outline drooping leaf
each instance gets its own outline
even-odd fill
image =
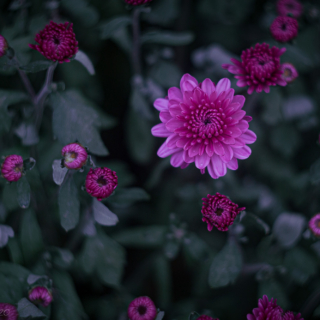
[[[14,237],[14,233],[13,229],[9,226],[5,225],[0,225],[0,248],[1,248],[7,245],[9,238],[10,237]]]
[[[39,141],[39,137],[36,129],[34,124],[25,122],[22,122],[14,131],[15,133],[21,140],[22,145],[27,146],[29,146],[37,144]]]
[[[100,224],[106,226],[112,226],[117,224],[119,220],[117,216],[106,207],[105,205],[94,198],[92,207],[93,211],[94,219]]]
[[[17,188],[17,200],[21,208],[25,209],[29,207],[30,201],[30,186],[28,181],[25,176],[22,176],[17,182],[16,184]]]
[[[194,35],[190,32],[180,32],[156,31],[152,31],[144,34],[141,38],[141,42],[144,43],[153,43],[165,45],[178,46],[186,45],[191,43],[194,39]]]
[[[106,200],[110,203],[114,205],[123,206],[129,206],[136,202],[141,201],[145,201],[150,200],[150,197],[148,193],[144,190],[140,188],[121,188],[123,189],[116,190],[114,194]]]
[[[112,37],[116,31],[125,27],[132,23],[132,19],[130,17],[126,16],[117,16],[119,17],[115,17],[107,21],[102,23],[100,26],[101,34],[101,38],[104,39],[108,39]]]
[[[32,62],[27,65],[23,66],[20,67],[20,69],[28,73],[34,73],[46,70],[53,64],[53,62],[48,60],[39,60],[41,61],[36,61]]]
[[[90,59],[89,58],[83,51],[79,50],[78,51],[75,56],[74,59],[80,62],[87,70],[90,75],[94,75],[95,74],[95,70],[93,65]]]
[[[53,171],[53,180],[57,185],[61,185],[63,183],[66,173],[67,175],[68,169],[65,167],[61,167],[61,160],[54,160],[52,165]]]

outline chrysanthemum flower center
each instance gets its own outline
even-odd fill
[[[145,306],[141,305],[138,307],[138,311],[140,315],[144,315],[147,311],[147,308]]]
[[[317,220],[316,223],[315,223],[318,228],[320,228],[320,220]]]
[[[107,180],[103,177],[99,177],[97,180],[97,182],[100,188],[101,187],[107,185]]]
[[[77,158],[78,154],[75,152],[69,152],[65,154],[65,161],[68,163],[72,162]]]
[[[22,172],[23,167],[22,164],[20,164],[16,165],[16,167],[14,169],[14,171],[18,173],[18,172]]]
[[[217,216],[221,216],[224,210],[220,208],[219,208],[217,209],[216,209],[215,213]]]
[[[287,67],[284,71],[284,76],[287,77],[291,77],[292,75],[292,70],[291,70],[288,68]]]
[[[284,22],[284,24],[282,24],[281,28],[284,32],[285,31],[287,26]]]
[[[59,45],[60,44],[60,40],[58,38],[54,38],[53,41],[55,45]]]

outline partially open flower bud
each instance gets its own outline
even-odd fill
[[[69,169],[78,169],[82,168],[85,164],[87,160],[87,155],[88,157],[86,150],[81,144],[77,143],[72,143],[63,147],[62,151],[62,155],[64,158],[64,165]]]
[[[17,309],[14,305],[6,303],[0,303],[0,319],[7,320],[17,320],[19,315],[17,311]]]
[[[23,167],[23,158],[19,155],[11,155],[7,156],[2,164],[1,169],[1,174],[6,180],[10,182],[17,181],[22,177]]]
[[[130,320],[154,320],[157,314],[157,311],[155,306],[153,302],[149,297],[145,296],[142,296],[135,299],[129,304],[128,311],[128,316]]]
[[[8,45],[6,40],[1,34],[0,36],[0,57],[4,56],[6,53],[8,49]]]
[[[29,291],[29,300],[33,302],[35,304],[41,305],[45,307],[47,307],[52,301],[52,295],[50,291],[45,287],[40,286],[36,286]]]

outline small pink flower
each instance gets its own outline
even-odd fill
[[[201,212],[203,216],[202,221],[208,223],[207,227],[208,231],[212,230],[214,226],[221,231],[227,231],[229,226],[232,225],[236,217],[241,211],[245,210],[245,207],[238,208],[238,205],[234,203],[225,196],[218,193],[216,195],[212,195],[208,194],[206,198],[202,198],[203,204]]]
[[[217,318],[213,318],[209,316],[205,315],[203,315],[199,316],[196,320],[220,320]]]
[[[62,151],[62,155],[64,158],[64,165],[69,169],[78,169],[82,168],[85,164],[88,156],[86,150],[81,144],[77,143],[72,143],[63,147]]]
[[[279,16],[274,19],[274,20],[270,27],[271,35],[272,33],[273,38],[279,42],[280,42],[284,43],[289,41],[296,37],[298,33],[298,23],[296,19],[290,17],[284,16]]]
[[[301,3],[299,1],[295,0],[278,0],[277,5],[277,10],[279,14],[279,15],[283,16],[292,15],[292,17],[297,18],[299,18],[301,15],[303,11],[303,7]]]
[[[15,306],[7,303],[0,303],[0,320],[17,320],[19,315]]]
[[[125,2],[129,4],[134,6],[143,4],[153,1],[151,0],[125,0]]]
[[[8,181],[10,182],[17,181],[22,177],[23,167],[23,158],[19,155],[10,155],[8,156],[7,156],[2,164],[1,169],[1,173],[4,178]]]
[[[298,76],[299,75],[295,67],[290,63],[283,63],[281,66],[282,71],[283,69],[282,79],[283,79],[288,83],[290,83],[295,80]]]
[[[318,213],[315,215],[310,219],[308,224],[311,231],[316,237],[320,237],[320,213]],[[319,138],[320,140],[320,137]]]
[[[106,167],[98,168],[91,169],[87,175],[85,184],[86,190],[89,194],[96,198],[100,201],[104,198],[109,197],[117,186],[118,180],[116,172]]]
[[[0,36],[0,57],[4,56],[6,54],[8,47],[8,45],[6,40],[1,34]]]
[[[241,87],[249,86],[248,90],[248,94],[252,94],[254,90],[259,93],[263,91],[270,93],[270,86],[274,86],[278,85],[282,86],[286,86],[286,81],[281,78],[282,72],[280,62],[280,57],[286,50],[286,48],[280,49],[276,47],[269,48],[269,45],[265,43],[261,44],[257,43],[255,46],[243,51],[241,57],[241,62],[231,57],[231,61],[235,65],[227,64],[223,64],[222,67],[231,73],[236,74],[235,78],[239,79],[236,86]]]
[[[66,62],[70,62],[70,58],[74,56],[78,51],[78,43],[76,40],[75,35],[73,31],[73,24],[68,22],[58,24],[52,21],[46,27],[36,35],[35,40],[40,45],[29,44],[30,48],[34,49],[38,51],[48,59],[53,61],[57,61],[60,63]]]
[[[249,129],[249,122],[253,119],[245,113],[242,109],[245,99],[243,95],[234,95],[230,80],[226,78],[220,80],[215,86],[209,78],[200,83],[188,73],[181,78],[180,89],[173,87],[169,89],[167,98],[157,99],[154,103],[154,107],[159,110],[161,123],[153,127],[151,131],[154,136],[167,138],[158,151],[158,156],[162,158],[171,156],[171,166],[185,168],[192,162],[204,174],[206,167],[212,178],[217,179],[227,173],[227,168],[235,171],[238,167],[237,159],[246,159],[251,155],[251,149],[245,144],[250,144],[256,141],[256,134]]]
[[[149,297],[145,296],[142,296],[135,299],[129,304],[128,309],[128,316],[130,320],[154,320],[157,314],[157,311],[155,306],[153,302]]]
[[[43,305],[41,306],[47,307],[52,301],[52,295],[50,291],[45,287],[40,286],[36,286],[29,291],[29,300],[36,304]]]

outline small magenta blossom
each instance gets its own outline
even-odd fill
[[[0,36],[0,57],[4,56],[6,53],[8,48],[8,44],[5,38],[1,35]]]
[[[212,195],[208,194],[206,198],[202,198],[203,204],[201,212],[203,216],[202,221],[207,223],[207,227],[208,231],[212,231],[213,227],[215,227],[221,231],[227,231],[229,226],[232,225],[236,217],[241,211],[245,210],[245,207],[238,208],[238,204],[233,203],[232,201],[225,196],[220,194],[221,193],[216,193],[216,195]]]
[[[297,36],[298,32],[298,23],[296,19],[290,17],[284,16],[279,16],[274,19],[274,20],[270,27],[270,31],[274,39],[279,42],[284,43],[289,41],[293,39]]]
[[[130,320],[154,320],[157,314],[157,311],[155,305],[151,299],[146,296],[142,296],[135,299],[129,304],[128,309],[128,316]]]
[[[308,224],[311,231],[316,237],[320,237],[320,213],[318,213],[315,215],[310,219]],[[320,141],[320,137],[319,135],[319,139]]]
[[[88,155],[86,150],[81,144],[77,143],[72,143],[63,147],[62,152],[61,150],[62,155],[64,158],[64,165],[69,169],[78,169],[82,168],[85,164],[87,160]]]
[[[86,190],[92,196],[97,198],[98,201],[100,201],[104,198],[108,197],[112,194],[118,183],[118,179],[115,171],[105,167],[100,167],[102,168],[97,168],[91,169],[87,175],[85,184]]]
[[[277,10],[280,16],[286,16],[290,15],[295,18],[299,18],[301,15],[303,11],[303,7],[301,3],[299,1],[295,0],[278,0],[277,5]]]
[[[47,307],[52,301],[52,295],[50,291],[45,287],[40,286],[36,286],[29,291],[29,297],[28,295],[29,300],[36,304],[41,305],[44,307]]]
[[[125,0],[125,2],[129,4],[134,6],[139,5],[145,4],[152,1],[153,0]]]
[[[17,181],[22,177],[23,169],[23,158],[19,155],[8,155],[4,160],[1,167],[1,174],[6,180],[10,182]]]
[[[0,320],[17,320],[19,316],[19,315],[15,306],[7,303],[0,303]]]
[[[158,156],[162,158],[171,156],[171,166],[185,168],[192,162],[204,174],[206,167],[212,178],[217,179],[227,173],[227,168],[235,171],[238,167],[237,159],[246,159],[251,155],[251,149],[245,144],[250,144],[256,141],[256,134],[249,129],[249,122],[253,119],[245,113],[242,109],[245,99],[243,95],[234,95],[230,80],[226,78],[222,79],[215,85],[209,78],[200,83],[188,73],[181,78],[180,89],[175,87],[169,88],[168,97],[157,99],[154,103],[154,107],[159,110],[161,123],[153,127],[151,131],[154,136],[167,138],[157,152]]]
[[[203,315],[199,316],[196,320],[220,320],[217,318],[213,318],[209,316],[205,315]]]
[[[286,51],[286,47],[280,49],[276,47],[269,48],[269,45],[265,43],[261,44],[257,43],[255,46],[243,51],[241,57],[241,62],[231,57],[231,61],[235,65],[227,64],[223,64],[222,67],[231,73],[236,74],[235,78],[238,79],[237,84],[238,87],[242,87],[249,86],[248,90],[248,94],[251,94],[255,91],[259,93],[263,91],[270,93],[270,86],[274,86],[278,85],[282,86],[286,86],[287,82],[283,80],[281,76],[283,72],[281,69],[280,60],[280,56]]]
[[[68,22],[58,24],[52,21],[46,27],[36,35],[35,40],[40,45],[29,44],[30,48],[38,51],[48,59],[53,61],[57,61],[60,63],[66,62],[70,62],[70,58],[74,56],[78,51],[78,43],[76,40],[75,35],[73,31],[73,24]]]
[[[290,83],[294,81],[299,75],[295,67],[290,63],[283,63],[281,66],[282,71],[283,69],[282,79],[283,79],[288,83]]]

